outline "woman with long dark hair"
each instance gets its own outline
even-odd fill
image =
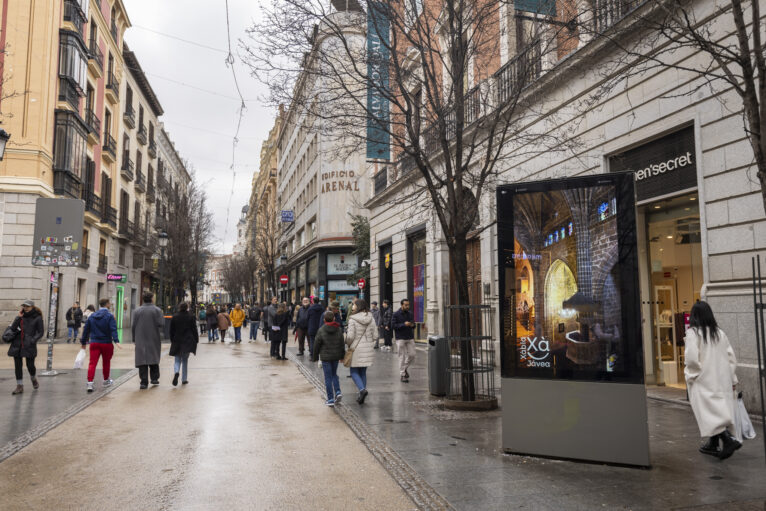
[[[188,361],[190,353],[196,354],[196,350],[199,339],[199,335],[196,326],[196,318],[188,312],[189,307],[185,301],[179,304],[177,312],[173,315],[170,325],[170,334],[171,346],[168,354],[175,357],[173,386],[177,386],[180,372],[182,377],[182,384],[188,384]]]
[[[42,338],[45,331],[41,311],[31,300],[25,300],[21,306],[21,310],[11,325],[10,338],[4,340],[11,343],[7,355],[14,358],[15,373],[17,386],[11,394],[16,395],[23,393],[23,361],[26,360],[26,364],[34,390],[38,389],[39,385],[36,375],[35,359],[37,354],[37,342]]]
[[[719,327],[709,304],[700,300],[692,308],[690,316],[690,325],[685,338],[685,374],[690,402],[702,437],[709,438],[700,448],[700,452],[723,459],[730,457],[742,445],[729,433],[728,428],[733,428],[734,391],[738,382],[736,374],[736,358],[726,335]]]

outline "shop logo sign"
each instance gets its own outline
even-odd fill
[[[635,171],[636,181],[639,181],[665,173],[665,172],[683,168],[689,165],[693,164],[691,152],[688,152],[684,155],[675,157],[660,163],[651,164],[646,167]]]
[[[527,367],[541,367],[550,368],[551,364],[548,359],[550,356],[550,344],[548,340],[543,337],[532,337],[526,336],[520,338],[519,354],[522,361],[527,361]]]

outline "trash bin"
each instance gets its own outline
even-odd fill
[[[170,339],[170,325],[172,317],[173,316],[164,316],[164,324],[163,333],[165,340],[169,341]]]
[[[448,390],[448,379],[447,370],[449,363],[449,342],[445,337],[435,336],[428,336],[428,373],[429,391],[432,395],[443,396],[447,394]]]

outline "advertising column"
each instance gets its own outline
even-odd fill
[[[615,174],[503,186],[497,190],[498,215],[499,281],[501,292],[501,355],[503,410],[503,449],[515,453],[649,466],[647,416],[641,343],[635,224],[635,205],[632,173]]]

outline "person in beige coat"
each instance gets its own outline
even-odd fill
[[[738,382],[736,374],[736,357],[725,333],[720,329],[709,305],[704,300],[693,305],[690,316],[690,327],[685,336],[685,375],[690,403],[702,437],[707,437],[708,441],[699,448],[700,452],[723,459],[730,457],[741,445],[727,430],[733,428],[735,397],[734,392]],[[719,440],[723,445],[719,451]]]
[[[224,344],[227,330],[231,326],[232,322],[229,314],[225,312],[225,309],[222,309],[217,316],[217,321],[219,332],[220,330],[221,343]]]
[[[357,401],[360,405],[363,404],[368,393],[366,372],[368,367],[373,365],[374,347],[377,336],[377,327],[373,315],[369,310],[364,299],[356,299],[352,308],[352,312],[349,316],[347,322],[346,343],[353,352],[350,369],[352,378],[359,390]]]

